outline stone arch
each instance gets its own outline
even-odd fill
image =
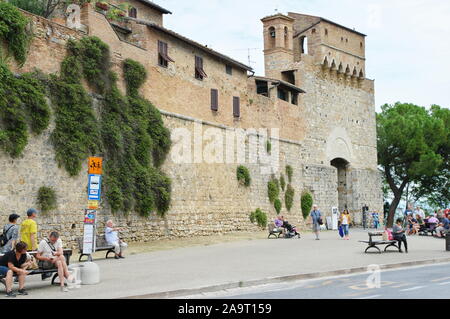
[[[359,73],[359,77],[362,78],[364,78],[364,73],[362,69],[361,69]]]
[[[350,65],[349,67],[348,63],[345,71],[346,76],[347,75],[351,75]]]
[[[353,152],[352,147],[351,140],[345,128],[339,127],[335,127],[330,134],[327,140],[326,154],[329,162],[336,158],[341,158],[345,160],[351,164],[353,157]]]
[[[336,70],[337,68],[335,60],[333,59],[332,63],[331,64],[331,68],[332,70]]]
[[[276,43],[276,31],[275,27],[272,26],[268,28],[269,43],[269,47],[270,49],[275,47]]]
[[[343,68],[342,61],[339,65],[338,70],[339,73],[343,73]]]
[[[356,67],[354,67],[353,74],[352,75],[353,77],[357,77],[358,75]]]

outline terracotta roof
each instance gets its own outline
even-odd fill
[[[327,19],[321,17],[308,15],[303,14],[299,14],[299,15],[307,16],[312,17],[320,19],[319,20],[304,30],[298,32],[293,36],[295,37],[315,26],[321,22],[323,21],[334,25],[344,29],[351,32],[355,33],[361,36],[367,37],[367,35],[359,32],[355,30],[342,25]],[[298,13],[295,13],[291,12],[294,14],[298,14]]]
[[[160,12],[164,14],[173,14],[170,11],[156,4],[151,1],[147,0],[136,0]]]
[[[299,93],[307,93],[304,90],[288,82],[282,80],[274,79],[260,76],[256,76],[254,77],[256,81],[261,81],[270,82],[275,84],[279,84],[290,89]]]
[[[253,70],[252,68],[227,56],[209,48],[199,43],[185,37],[177,33],[147,20],[133,19],[140,24],[146,25],[149,27],[165,33],[197,48],[224,61],[241,69],[252,72]]]

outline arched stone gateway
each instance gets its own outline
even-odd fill
[[[351,209],[352,203],[350,200],[352,186],[351,183],[350,173],[351,163],[353,160],[353,152],[351,140],[345,128],[339,127],[335,127],[332,131],[327,140],[327,157],[330,162],[330,165],[337,169],[337,181],[338,203],[339,211],[342,212],[347,207]]]
[[[347,209],[349,204],[348,201],[349,189],[350,189],[349,185],[351,181],[348,177],[349,176],[348,172],[349,172],[350,163],[346,160],[342,158],[336,158],[331,161],[331,165],[337,169],[337,181],[338,203],[338,208],[341,213],[346,207]]]

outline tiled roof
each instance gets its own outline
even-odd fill
[[[175,32],[165,28],[152,22],[146,20],[134,19],[140,24],[146,25],[149,27],[165,33],[169,35],[193,46],[209,54],[214,56],[227,62],[231,65],[233,65],[244,70],[252,72],[253,70],[252,68],[227,56],[209,48],[199,43],[185,37]]]
[[[281,80],[275,79],[259,76],[254,76],[255,80],[259,81],[270,82],[275,84],[279,84],[290,89],[299,93],[306,93],[304,90],[288,82]]]
[[[147,0],[136,0],[141,2],[143,2],[142,3],[151,7],[159,11],[164,14],[173,14],[170,11],[156,4],[151,1]]]

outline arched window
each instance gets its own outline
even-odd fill
[[[270,27],[269,30],[269,46],[270,48],[274,48],[275,47],[276,39],[276,31],[274,27]]]
[[[300,52],[303,54],[308,54],[308,40],[306,36],[302,36],[301,38],[300,36]]]
[[[289,31],[287,27],[285,27],[284,30],[284,39],[285,47],[288,48],[289,38]]]
[[[137,9],[133,7],[132,6],[129,10],[129,17],[133,18],[137,18]]]

